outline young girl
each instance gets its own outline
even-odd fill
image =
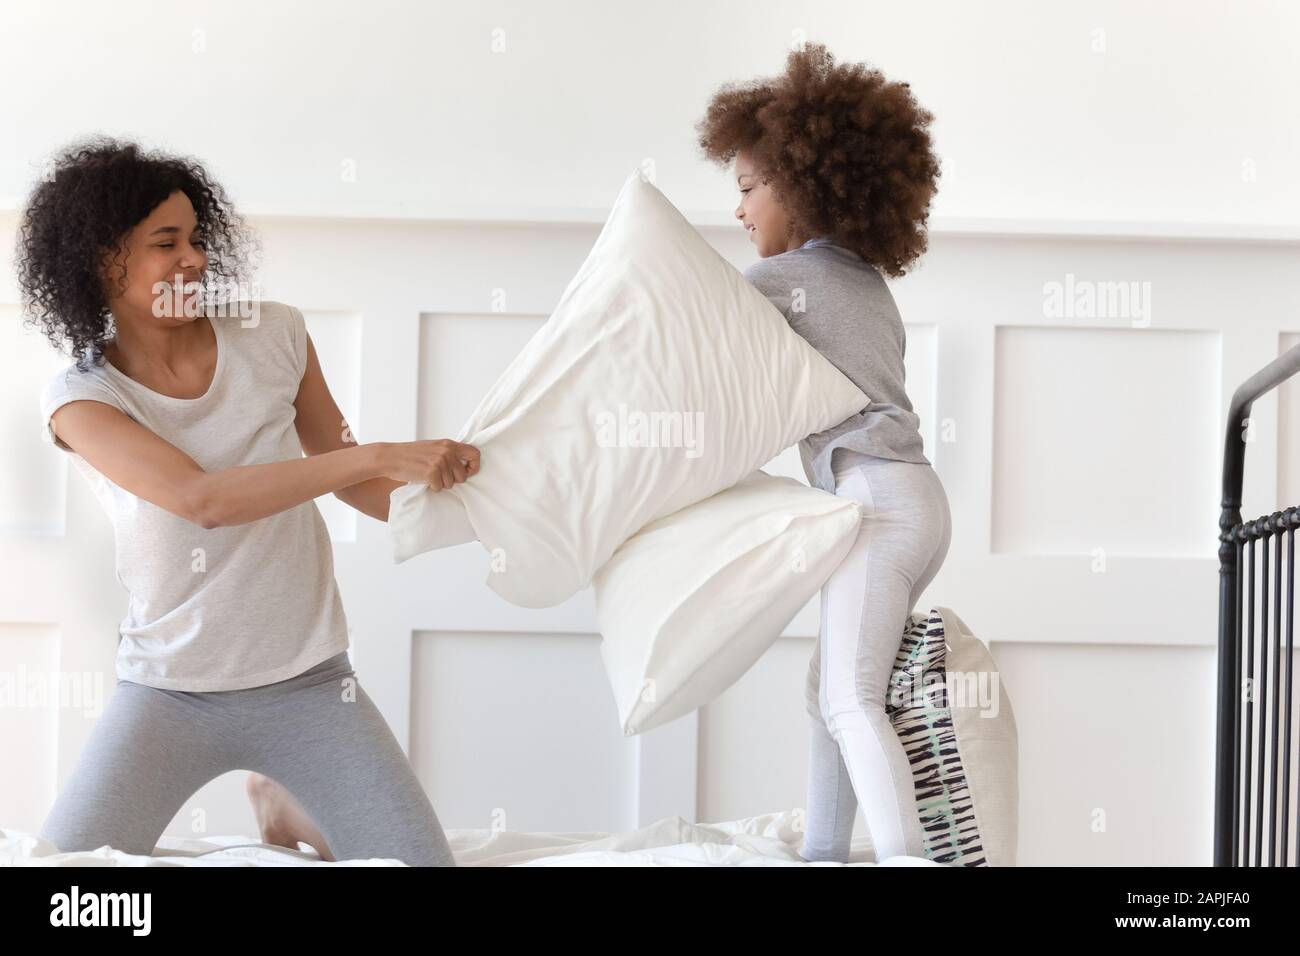
[[[42,418],[55,446],[71,454],[115,526],[117,576],[130,595],[116,656],[117,688],[44,824],[41,835],[65,852],[109,846],[146,856],[183,803],[209,780],[234,769],[252,769],[257,786],[290,792],[311,815],[332,858],[395,858],[413,865],[455,865],[446,838],[407,758],[350,667],[346,619],[333,573],[331,544],[314,498],[329,492],[369,516],[387,521],[389,493],[409,480],[445,489],[478,471],[478,450],[452,441],[356,444],[327,386],[299,309],[254,299],[214,304],[223,282],[239,287],[252,239],[217,183],[194,161],[141,151],[135,144],[98,138],[67,148],[28,199],[21,224],[18,268],[24,306],[57,348],[67,343],[78,360],[49,379],[41,398]]]
[[[808,675],[807,703],[812,725],[804,859],[847,861],[857,804],[862,806],[878,861],[894,855],[929,856],[907,753],[885,712],[887,685],[909,614],[944,560],[950,540],[950,512],[942,483],[924,454],[918,419],[904,389],[905,329],[882,275],[899,276],[926,248],[925,222],[939,172],[927,129],[932,117],[915,102],[906,84],[892,82],[862,64],[836,65],[824,45],[789,53],[784,75],[721,88],[698,127],[702,149],[712,161],[734,165],[741,200],[736,212],[761,258],[744,273],[786,316],[792,326],[870,398],[862,412],[799,443],[802,463],[812,486],[859,500],[868,509],[855,545],[822,591],[820,632]]]

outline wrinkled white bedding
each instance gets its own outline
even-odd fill
[[[715,824],[691,824],[678,817],[669,817],[628,833],[531,833],[477,829],[449,830],[447,834],[459,865],[472,866],[839,866],[833,863],[806,864],[797,854],[801,834],[794,829],[795,815],[789,811]],[[378,859],[325,863],[308,847],[299,852],[263,844],[250,837],[212,836],[197,840],[164,836],[152,856],[134,855],[104,847],[88,852],[58,853],[52,845],[33,834],[0,828],[0,866],[402,866],[399,861]],[[849,865],[875,866],[868,841],[855,841]],[[941,866],[921,858],[900,856],[883,861],[886,866]]]

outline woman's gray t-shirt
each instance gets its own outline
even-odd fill
[[[112,482],[57,438],[49,420],[55,410],[70,401],[93,400],[115,407],[181,450],[207,471],[300,458],[303,452],[296,430],[295,398],[307,366],[307,333],[301,310],[278,302],[258,301],[258,308],[210,316],[218,347],[215,375],[207,394],[191,399],[162,395],[135,381],[106,361],[83,372],[70,364],[48,380],[40,400],[41,414],[47,437],[70,458],[89,483],[115,528],[117,577],[130,597],[121,623],[116,668],[118,678],[163,689],[196,692],[235,690],[289,679],[349,647],[347,622],[334,575],[331,543],[320,511],[313,500],[251,522],[207,529],[139,498]]]
[[[832,472],[834,449],[846,449],[881,458],[930,464],[924,453],[919,421],[906,394],[904,360],[906,343],[904,326],[892,295],[879,271],[854,252],[834,244],[829,237],[818,237],[793,250],[756,261],[744,270],[744,276],[780,310],[794,329],[869,397],[865,409],[824,431],[806,437],[798,445],[809,484],[833,493],[836,487]]]

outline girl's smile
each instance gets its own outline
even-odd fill
[[[746,230],[750,241],[755,244],[760,258],[775,255],[800,247],[801,243],[792,239],[786,215],[767,181],[763,180],[746,152],[740,151],[736,154],[735,167],[737,185],[741,194],[741,199],[735,214]]]

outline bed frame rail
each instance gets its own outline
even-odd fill
[[[1220,518],[1220,576],[1214,828],[1214,866],[1296,866],[1300,859],[1300,828],[1297,824],[1297,782],[1292,779],[1292,727],[1294,720],[1292,691],[1295,530],[1300,524],[1300,508],[1293,507],[1243,522],[1240,513],[1249,417],[1254,401],[1300,371],[1300,349],[1297,345],[1255,374],[1235,391],[1228,414],[1223,467],[1223,495]]]

